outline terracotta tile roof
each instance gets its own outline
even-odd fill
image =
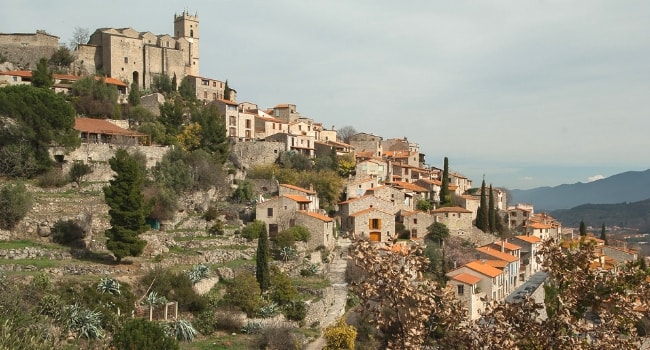
[[[333,221],[333,219],[325,215],[323,215],[319,213],[301,210],[298,212],[309,216],[320,220],[325,222],[329,222]]]
[[[550,225],[537,222],[531,222],[533,223],[529,223],[525,226],[535,229],[545,229],[552,228],[552,226]]]
[[[509,242],[497,241],[496,241],[492,243],[492,245],[497,245],[499,250],[502,245],[505,249],[512,251],[513,251],[523,248],[515,244]]]
[[[520,235],[515,237],[523,241],[530,243],[540,243],[542,239],[536,236]]]
[[[479,260],[474,261],[463,265],[466,267],[477,272],[492,278],[496,277],[502,274],[504,272],[492,266],[491,266],[486,262]]]
[[[350,214],[350,216],[355,217],[374,211],[384,214],[388,216],[394,216],[394,215],[378,209],[373,207],[365,209],[364,209],[354,213]]]
[[[486,264],[487,264],[494,267],[499,269],[502,270],[506,268],[508,264],[508,262],[503,260],[495,260],[489,259],[491,260],[486,260]]]
[[[444,207],[433,210],[432,213],[450,213],[448,212],[455,213],[472,213],[472,211],[466,209],[458,206],[453,206],[455,207]]]
[[[3,71],[5,72],[0,72],[0,75],[16,76],[25,77],[31,78],[32,74],[32,72],[30,71]]]
[[[106,84],[115,85],[125,87],[129,86],[120,80],[114,78],[108,77],[103,77],[95,76],[95,80],[105,79],[104,80]],[[4,72],[0,72],[0,75],[18,76],[25,77],[32,77],[32,71],[6,71]],[[63,80],[67,80],[76,81],[85,77],[81,76],[69,75],[59,74],[52,74],[53,79]]]
[[[498,259],[503,260],[509,262],[514,262],[520,260],[517,257],[499,250],[491,248],[488,246],[484,246],[482,247],[476,248],[476,250],[483,253]]]
[[[397,182],[393,182],[393,185],[400,187],[404,189],[416,192],[428,192],[428,189],[408,182],[395,181]]]
[[[285,197],[300,203],[310,203],[311,201],[311,200],[303,196],[290,194],[284,194],[283,197]]]
[[[469,285],[473,285],[479,282],[481,279],[480,277],[476,276],[466,273],[461,273],[457,275],[450,278],[452,279]]]
[[[109,77],[104,77],[104,80],[106,84],[108,84],[120,86],[127,87],[127,84],[117,79]],[[100,77],[95,77],[95,80],[99,80],[102,78]]]
[[[428,179],[420,179],[417,181],[422,181],[429,184],[440,186],[442,185],[442,182],[440,180]]]
[[[147,136],[141,133],[122,128],[114,124],[102,119],[84,118],[75,118],[75,124],[74,129],[83,133],[107,134],[108,135],[136,136]]]
[[[312,190],[307,189],[293,185],[289,184],[280,184],[281,187],[283,187],[294,190],[303,192],[307,194],[312,194],[312,195],[316,194],[316,192]]]
[[[239,104],[235,102],[228,100],[222,99],[218,99],[218,101],[228,105],[238,106]]]
[[[449,184],[448,187],[450,190],[454,190],[458,189],[459,186],[454,184]]]

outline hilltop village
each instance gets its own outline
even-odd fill
[[[377,249],[428,245],[434,227],[446,227],[449,236],[462,245],[442,271],[447,285],[465,309],[468,321],[480,319],[488,304],[496,302],[512,303],[529,297],[544,304],[546,273],[537,255],[545,241],[554,241],[567,247],[589,241],[596,249],[589,268],[612,271],[639,258],[635,250],[617,246],[591,234],[582,237],[545,213],[536,213],[532,204],[508,203],[507,189],[476,186],[471,179],[442,165],[430,166],[418,143],[405,137],[391,138],[364,132],[341,132],[299,112],[296,104],[281,103],[269,108],[236,99],[246,93],[229,87],[229,82],[199,75],[199,17],[185,12],[174,16],[173,35],[137,31],[131,28],[99,28],[90,35],[87,42],[78,44],[66,73],[54,73],[52,89],[57,93],[70,94],[74,83],[88,76],[104,75],[100,79],[117,90],[117,104],[127,107],[132,89],[150,92],[162,76],[179,81],[202,106],[212,106],[219,111],[229,143],[227,182],[229,190],[237,190],[243,182],[251,185],[252,198],[245,203],[235,231],[240,230],[255,220],[263,223],[271,239],[292,228],[303,227],[310,233],[299,249],[305,252],[324,251],[323,267],[334,260],[353,266],[355,257],[348,256],[348,246],[360,240],[371,242]],[[85,178],[88,183],[105,185],[115,175],[107,163],[120,148],[145,154],[147,169],[155,167],[174,146],[157,144],[151,135],[138,130],[138,123],[133,120],[76,116],[74,126],[80,137],[81,146],[71,151],[62,147],[51,147],[50,154],[66,172],[74,163],[90,164],[95,170]],[[330,157],[348,161],[338,198],[325,200],[314,186],[300,186],[271,179],[250,178],[249,172],[256,168],[275,165],[288,156],[299,155],[308,160]],[[0,34],[0,53],[6,63],[0,64],[0,86],[31,85],[39,57],[51,57],[60,47],[59,38],[44,32],[30,34]],[[164,232],[180,225],[187,217],[188,207],[171,218],[151,221],[152,232]],[[480,230],[477,221],[488,197],[500,230]],[[140,104],[158,118],[166,97],[161,93],[150,93],[141,95]],[[227,198],[230,194],[211,191],[207,202]],[[15,232],[1,231],[2,239],[26,238]],[[105,220],[91,230],[101,233],[107,224]]]

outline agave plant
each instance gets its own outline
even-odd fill
[[[198,332],[196,330],[189,321],[180,319],[165,324],[165,330],[167,335],[180,341],[185,341],[189,342],[193,341],[196,336]]]
[[[291,260],[295,258],[295,251],[293,248],[289,247],[283,247],[280,251],[280,255],[285,262],[289,260]]]
[[[260,307],[259,316],[263,318],[269,318],[275,316],[280,311],[279,308],[278,304],[274,302],[271,302],[261,308]]]
[[[166,297],[162,296],[158,296],[158,295],[155,291],[151,291],[147,296],[142,302],[141,304],[146,305],[152,306],[153,305],[161,305],[167,303],[167,301]]]
[[[116,280],[112,278],[108,277],[105,277],[100,280],[97,287],[97,290],[103,294],[108,293],[116,295],[120,295],[121,294],[120,287],[120,283]]]
[[[258,322],[254,322],[250,321],[248,323],[241,328],[240,332],[246,334],[254,334],[259,332],[262,328],[262,324]]]
[[[101,326],[102,322],[101,313],[82,307],[77,304],[67,306],[65,313],[65,323],[68,329],[74,332],[79,336],[85,337],[88,339],[94,339],[103,337],[104,332]]]
[[[208,277],[210,272],[210,268],[208,266],[201,264],[194,266],[192,269],[187,272],[189,277],[193,284],[195,284],[203,279],[207,278]]]

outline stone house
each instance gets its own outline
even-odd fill
[[[224,99],[225,95],[225,82],[219,80],[193,75],[188,75],[184,77],[185,82],[191,87],[192,91],[195,91],[195,95],[196,99],[205,103]],[[231,88],[229,99],[231,101],[236,101],[236,91]]]
[[[335,240],[335,227],[333,219],[325,215],[313,212],[305,211],[298,211],[296,214],[295,224],[302,226],[308,229],[311,235],[307,245],[307,249],[315,249],[320,246],[323,246],[330,250],[334,248],[336,243]]]
[[[380,186],[379,178],[375,177],[365,177],[361,178],[357,176],[354,178],[348,179],[346,186],[346,199],[358,198],[364,196],[367,190]]]
[[[291,227],[295,226],[296,212],[300,210],[308,211],[311,200],[304,196],[289,194],[285,194],[257,204],[256,207],[256,219],[266,223],[268,235],[273,236],[282,231]]]
[[[447,273],[446,276],[453,280],[453,277],[463,273],[478,277],[481,279],[475,284],[475,292],[483,293],[489,302],[493,300],[499,301],[504,299],[506,295],[504,288],[507,277],[507,271],[499,269],[490,265],[486,260],[475,260]]]
[[[262,111],[258,110],[254,122],[255,132],[254,130],[255,138],[258,139],[263,140],[270,136],[280,133],[288,134],[288,124],[277,118],[273,117]]]
[[[450,278],[447,284],[453,286],[456,293],[456,298],[464,305],[468,312],[468,320],[475,320],[481,317],[481,311],[485,310],[485,305],[481,298],[484,298],[486,294],[482,290],[479,285],[483,278],[473,274],[461,272],[450,277],[447,273]]]
[[[429,193],[428,189],[412,183],[399,181],[395,181],[388,185],[403,192],[405,196],[405,206],[408,202],[414,208],[415,208],[419,200],[429,200]]]
[[[284,145],[285,151],[292,151],[305,156],[312,159],[315,155],[314,141],[315,142],[314,138],[309,136],[303,135],[293,135],[286,133],[276,133],[265,138],[266,141],[274,142],[278,142]]]
[[[463,235],[468,232],[471,232],[472,228],[472,212],[461,207],[443,207],[434,210],[430,213],[436,217],[436,221],[446,225],[452,235]]]
[[[318,211],[320,207],[318,194],[312,189],[307,189],[289,184],[279,184],[279,195],[292,195],[303,196],[307,198],[310,202],[306,210],[314,212]]]
[[[218,99],[210,103],[216,106],[221,114],[224,118],[224,122],[227,130],[228,137],[235,140],[239,138],[240,130],[244,129],[244,125],[240,125],[240,119],[239,114],[238,103],[228,100]],[[249,138],[251,138],[253,134],[253,127],[252,122],[248,126]]]
[[[295,104],[278,104],[270,110],[268,114],[270,114],[274,117],[281,120],[287,124],[291,123],[297,120],[302,116],[298,113]]]
[[[526,280],[535,273],[541,270],[541,264],[537,262],[537,253],[540,247],[542,241],[538,236],[519,235],[512,238],[512,243],[521,247],[520,252],[520,260],[524,273],[524,280]]]
[[[366,194],[371,195],[377,198],[393,203],[397,208],[407,210],[413,210],[414,207],[413,202],[413,198],[397,188],[386,185],[374,187],[366,190]]]
[[[345,143],[329,140],[324,141],[315,141],[315,150],[316,156],[326,156],[332,154],[332,151],[336,152],[336,156],[342,156],[354,153],[354,148],[350,145]]]
[[[478,258],[483,259],[499,260],[505,262],[504,269],[506,272],[506,278],[504,282],[504,291],[506,295],[513,291],[519,283],[520,261],[519,257],[507,253],[502,249],[495,249],[490,245],[476,248],[478,254]]]
[[[480,196],[469,195],[465,194],[467,195],[453,196],[453,199],[456,205],[464,208],[472,212],[472,220],[476,220],[478,209],[480,205]]]
[[[353,214],[366,209],[375,208],[387,213],[396,214],[400,209],[400,207],[389,201],[369,195],[363,195],[365,196],[350,199],[346,201],[338,203],[339,208],[338,212],[341,222],[341,229],[350,232],[354,229],[354,221],[351,214]]]
[[[351,234],[354,239],[366,239],[375,242],[386,242],[391,239],[395,238],[395,215],[390,213],[385,212],[373,207],[350,214],[351,222]]]
[[[298,135],[307,136],[313,139],[313,140],[317,140],[316,131],[313,126],[311,120],[308,120],[301,118],[288,123],[288,133],[292,135]]]
[[[601,249],[603,254],[610,257],[615,260],[617,264],[624,264],[630,262],[636,262],[638,259],[638,251],[636,250],[628,249],[623,247],[619,247],[608,245],[603,245]]]
[[[528,220],[533,214],[533,208],[531,205],[521,204],[517,204],[516,206],[507,208],[508,220],[508,227],[512,230],[519,232],[523,232],[525,230],[523,228],[526,224]]]
[[[120,127],[104,119],[84,118],[75,118],[75,122],[74,129],[80,132],[81,143],[100,143],[129,146],[143,144],[148,144],[148,135]]]
[[[9,62],[19,63],[22,65],[20,69],[24,69],[28,70],[35,69],[41,57],[49,58],[60,48],[59,41],[59,37],[47,33],[47,32],[38,29],[35,33],[0,33],[0,51],[5,59]]]
[[[532,222],[527,224],[524,228],[524,233],[527,235],[537,236],[542,240],[546,240],[551,238],[551,233],[552,225],[538,222]]]
[[[428,233],[428,227],[432,225],[435,221],[435,217],[432,215],[425,212],[419,211],[400,211],[398,215],[396,220],[404,225],[404,229],[410,233],[410,239],[421,239],[425,237]]]
[[[367,159],[369,160],[358,161],[355,168],[356,176],[360,178],[371,177],[375,177],[379,179],[379,181],[383,183],[387,178],[389,173],[388,168],[388,163],[382,160],[378,159]]]
[[[456,191],[460,194],[463,194],[472,188],[472,180],[460,174],[452,172],[450,172],[449,175],[449,184],[452,184],[458,186],[458,190]]]
[[[349,142],[355,149],[355,155],[359,152],[368,152],[374,157],[383,157],[382,137],[371,134],[365,133],[358,133],[350,137]]]
[[[417,185],[426,188],[429,192],[429,198],[432,203],[440,203],[440,194],[442,183],[440,180],[434,179],[420,178],[414,183]]]

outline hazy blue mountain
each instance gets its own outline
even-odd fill
[[[511,190],[509,202],[513,204],[518,203],[528,203],[533,205],[536,211],[548,211],[572,208],[584,204],[609,204],[641,201],[650,198],[650,169],[643,171],[631,171],[611,176],[607,178],[587,183],[565,184],[553,187],[541,187],[528,190]]]
[[[600,228],[600,225],[604,224],[608,227],[615,226],[630,228],[636,228],[644,232],[650,231],[650,198],[639,202],[612,204],[585,204],[569,209],[556,210],[550,212],[551,216],[563,223],[563,226],[572,227],[579,227],[580,221],[584,221],[586,225]],[[596,233],[600,232],[599,229]]]

